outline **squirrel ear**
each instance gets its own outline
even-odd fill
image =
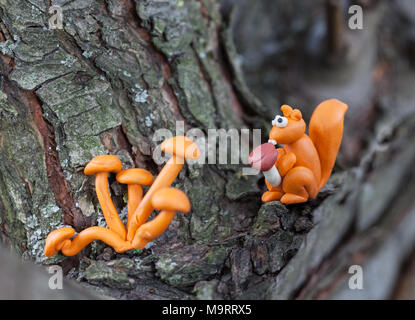
[[[289,117],[291,114],[293,110],[289,105],[282,105],[281,107],[281,111],[282,111],[285,117]]]
[[[291,114],[291,118],[295,120],[297,120],[297,121],[302,119],[302,114],[300,110],[298,109],[294,109],[292,113]]]

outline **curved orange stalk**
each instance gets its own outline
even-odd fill
[[[89,175],[95,174],[96,176],[95,184],[97,196],[99,201],[106,221],[109,228],[118,234],[124,240],[126,236],[126,230],[113,204],[109,193],[108,180],[108,172],[120,172],[122,168],[122,164],[119,158],[114,155],[102,155],[94,158],[84,167],[84,174]]]
[[[173,188],[164,188],[157,190],[151,198],[152,207],[158,210],[162,210],[154,219],[140,226],[136,233],[132,244],[134,248],[142,249],[150,241],[162,234],[167,228],[174,217],[176,211],[189,212],[191,207],[190,201],[183,191]]]
[[[127,211],[128,213],[127,226],[131,217],[137,208],[142,199],[142,189],[141,185],[150,185],[153,183],[154,179],[153,175],[145,169],[136,168],[132,168],[121,171],[117,174],[116,178],[119,183],[126,184],[128,185],[128,192]]]
[[[113,247],[116,252],[121,253],[133,248],[130,243],[120,238],[120,236],[115,232],[103,227],[94,226],[86,229],[81,232],[72,240],[70,240],[73,236],[75,232],[74,228],[67,227],[54,230],[47,236],[45,247],[45,256],[50,257],[61,251],[65,256],[72,256],[78,253],[91,242],[95,240],[100,240]]]
[[[140,185],[134,184],[129,184],[128,186],[128,190],[127,211],[128,215],[127,220],[127,226],[128,226],[132,216],[140,203],[142,199],[142,195],[143,193],[142,188]]]
[[[170,223],[173,219],[175,215],[175,211],[169,211],[165,210],[160,212],[155,218],[148,222],[140,226],[137,231],[134,238],[133,247],[136,249],[143,249],[146,245],[146,244],[159,236],[166,230]]]
[[[135,211],[129,222],[127,225],[128,234],[127,235],[127,240],[132,241],[139,226],[143,225],[150,215],[154,209],[151,203],[151,198],[154,193],[158,190],[162,188],[170,186],[175,179],[179,173],[183,166],[183,163],[177,163],[176,156],[173,156],[166,164],[160,172],[153,184],[147,192]]]
[[[96,172],[96,178],[95,182],[96,186],[96,193],[104,216],[107,224],[110,230],[112,230],[119,235],[124,241],[126,237],[126,231],[124,225],[121,220],[113,203],[109,192],[108,179],[108,172]]]
[[[195,143],[189,138],[182,136],[176,136],[163,142],[161,148],[164,152],[173,154],[161,171],[152,185],[135,211],[127,226],[128,231],[127,236],[127,241],[133,241],[134,237],[139,226],[143,225],[150,215],[154,208],[151,203],[151,199],[154,193],[158,190],[170,186],[177,176],[184,165],[185,158],[196,159],[200,157],[200,151]]]
[[[62,248],[64,246],[70,245],[71,241],[70,239],[74,236],[75,232],[74,228],[68,227],[63,227],[65,228],[56,229],[49,233],[46,239],[45,244],[44,253],[46,257],[50,257],[58,253]]]

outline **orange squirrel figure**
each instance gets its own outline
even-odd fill
[[[276,116],[273,122],[273,126],[269,136],[269,143],[285,145],[283,148],[278,148],[278,157],[275,164],[282,178],[281,185],[273,186],[265,179],[269,191],[263,194],[262,201],[266,202],[279,200],[285,204],[290,204],[306,202],[309,198],[315,198],[330,177],[340,146],[342,138],[344,117],[348,107],[345,103],[335,99],[331,99],[321,102],[314,111],[309,124],[309,136],[305,134],[306,126],[301,113],[298,109],[292,109],[289,105],[284,105],[280,108],[284,116]]]

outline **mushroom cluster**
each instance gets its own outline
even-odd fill
[[[186,159],[196,159],[200,157],[200,151],[195,143],[189,138],[182,136],[177,136],[162,142],[161,150],[172,155],[155,180],[148,170],[137,168],[122,170],[122,164],[119,158],[113,155],[107,155],[97,156],[88,163],[84,170],[85,175],[95,175],[95,189],[108,228],[95,226],[86,229],[75,235],[75,230],[70,227],[66,227],[54,230],[47,237],[44,250],[45,256],[50,257],[61,251],[65,256],[72,256],[78,253],[93,240],[100,240],[113,247],[116,252],[121,253],[131,249],[143,249],[147,243],[158,237],[166,230],[177,211],[188,213],[191,207],[190,202],[185,193],[180,190],[170,187],[182,168]],[[108,172],[117,173],[116,178],[119,183],[128,185],[128,191],[127,212],[128,216],[126,229],[120,218],[110,196],[108,182]],[[152,221],[146,222],[153,210],[161,211]],[[151,186],[143,198],[142,186]]]

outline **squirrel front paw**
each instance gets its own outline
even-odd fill
[[[281,157],[281,158],[277,166],[279,172],[281,176],[285,176],[288,172],[290,170],[293,168],[296,162],[296,156],[294,153],[290,152]]]
[[[263,202],[278,201],[283,197],[284,193],[280,191],[266,191],[262,196],[262,200]]]

